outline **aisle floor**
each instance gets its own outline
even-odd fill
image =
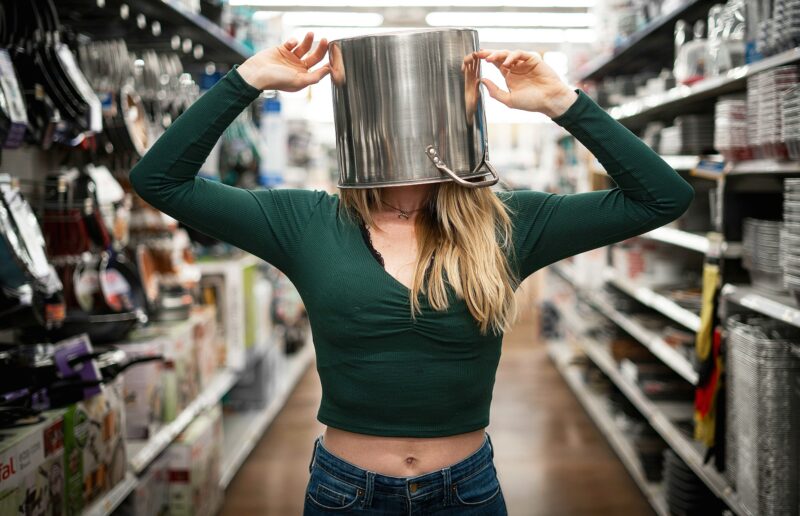
[[[560,516],[653,515],[649,505],[607,443],[583,410],[548,358],[544,345],[536,342],[532,324],[522,322],[506,335],[494,393],[489,431],[496,449],[495,460],[511,516]],[[308,371],[282,411],[230,485],[222,512],[222,516],[288,516],[301,514],[313,441],[325,428],[314,418],[321,396],[318,376],[313,366]]]

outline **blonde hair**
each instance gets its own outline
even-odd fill
[[[516,316],[516,306],[514,292],[518,282],[507,258],[513,248],[511,244],[511,220],[504,203],[488,188],[466,188],[451,182],[437,183],[432,189],[425,208],[416,216],[417,263],[409,296],[412,319],[420,312],[419,295],[426,294],[431,307],[438,311],[446,310],[449,305],[446,287],[446,282],[452,286],[457,298],[464,299],[469,311],[480,326],[481,334],[485,335],[490,327],[495,334],[508,331]],[[382,188],[340,188],[340,205],[349,215],[358,214],[367,226],[376,227],[372,213],[382,208]]]

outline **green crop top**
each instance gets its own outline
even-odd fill
[[[198,169],[225,128],[259,94],[234,69],[182,114],[132,170],[130,177],[135,190],[153,206],[206,234],[228,242],[266,260],[284,272],[298,288],[309,315],[323,395],[318,414],[319,422],[352,432],[385,436],[427,437],[452,435],[481,429],[489,425],[489,410],[503,336],[482,334],[463,301],[452,295],[449,311],[433,311],[421,295],[422,314],[411,320],[407,288],[386,272],[365,244],[358,224],[337,215],[339,196],[320,191],[293,189],[247,190],[196,177]],[[665,224],[681,215],[693,198],[693,189],[645,144],[609,116],[582,92],[577,100],[556,122],[566,128],[595,154],[618,186],[604,191],[565,195],[526,190],[498,194],[512,211],[514,258],[512,264],[521,280],[546,265],[575,254],[632,237]]]

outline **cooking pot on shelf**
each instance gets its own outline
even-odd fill
[[[487,130],[480,87],[480,60],[466,57],[479,49],[477,31],[470,29],[422,29],[371,35],[335,40],[330,43],[329,54],[340,177],[339,188],[392,186],[453,181],[468,187],[486,187],[496,183],[499,178],[488,160]]]

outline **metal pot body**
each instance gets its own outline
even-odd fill
[[[480,85],[480,60],[467,57],[479,48],[477,31],[469,29],[433,29],[385,33],[331,41],[329,52],[340,178],[339,188],[376,187],[455,181],[468,186],[489,186],[498,180],[487,162],[487,131]],[[487,171],[495,178],[478,182],[465,179],[486,177]]]

